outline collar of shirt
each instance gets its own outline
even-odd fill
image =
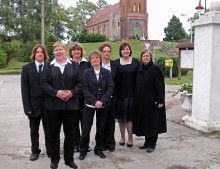
[[[61,67],[60,63],[59,65],[55,58],[51,61],[50,65],[54,64],[54,66]],[[66,65],[68,63],[72,64],[70,60],[66,57],[66,60],[64,64],[62,65]]]
[[[84,62],[88,62],[88,60],[83,57],[82,58],[81,63],[83,61]]]
[[[59,68],[60,68],[60,69],[62,73],[63,74],[65,66],[66,65],[69,63],[72,64],[72,63],[67,57],[65,63],[62,65],[58,64],[58,63],[55,58],[54,58],[52,62],[49,64],[52,65],[53,64],[55,66]]]
[[[99,79],[100,69],[98,70],[94,70],[96,75],[97,81]]]
[[[102,61],[102,67],[111,71],[110,62],[108,64],[104,64]]]
[[[38,72],[39,72],[39,65],[42,65],[42,69],[43,71],[44,63],[45,62],[39,63],[39,62],[35,60],[35,64]]]

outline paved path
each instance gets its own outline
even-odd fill
[[[144,150],[139,150],[138,146],[143,144],[145,138],[134,136],[134,145],[131,149],[124,146],[120,146],[117,144],[116,149],[113,153],[106,152],[107,159],[101,159],[95,156],[93,152],[88,153],[87,158],[83,161],[78,160],[78,153],[75,154],[75,161],[80,169],[220,169],[220,136],[218,133],[212,134],[205,134],[194,130],[184,126],[181,119],[186,114],[182,110],[178,99],[178,95],[172,98],[172,94],[178,90],[179,86],[166,85],[166,96],[167,116],[168,132],[159,136],[156,150],[153,153],[149,154]],[[30,147],[29,130],[27,117],[24,115],[21,102],[20,87],[20,75],[0,75],[0,169],[48,169],[50,164],[50,159],[47,158],[45,154],[45,148],[43,142],[43,137],[41,137],[40,145],[42,152],[38,160],[33,162],[29,161]],[[95,128],[93,127],[91,135],[91,141],[90,146],[94,148],[94,134]],[[62,156],[59,165],[59,169],[65,169],[69,168],[64,164]],[[118,144],[119,138],[120,140],[119,133],[118,124],[116,124],[116,140]],[[61,133],[62,142],[61,147],[63,142],[63,133]],[[42,129],[41,130],[41,136],[43,136]]]

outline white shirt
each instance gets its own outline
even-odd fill
[[[98,70],[94,70],[96,75],[97,81],[99,79],[100,69]]]
[[[57,62],[55,58],[54,58],[52,62],[51,61],[50,65],[55,64],[53,65],[59,67],[62,74],[63,74],[65,66],[66,65],[69,63],[72,64],[70,60],[67,58],[66,59],[65,63],[62,65],[61,65],[58,63]]]
[[[44,62],[40,63],[39,62],[35,60],[35,64],[38,72],[39,74],[39,65],[42,65],[42,69],[41,69],[43,72]]]
[[[102,61],[102,67],[109,70],[111,73],[111,69],[110,62],[108,64],[104,64]]]

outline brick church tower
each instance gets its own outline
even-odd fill
[[[140,37],[143,36],[146,38],[148,38],[148,23],[147,4],[147,0],[120,0],[120,23],[121,39],[130,39],[136,37],[138,34]]]

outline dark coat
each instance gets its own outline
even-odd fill
[[[83,78],[84,80],[84,84],[83,93],[85,97],[84,103],[87,104],[92,105],[94,106],[97,101],[101,101],[102,102],[104,106],[108,106],[110,104],[110,100],[113,93],[114,87],[112,77],[109,70],[105,69],[101,67],[100,70],[99,78],[98,82],[97,80],[94,69],[93,67],[89,68],[90,69],[85,70]]]
[[[25,114],[31,117],[38,117],[41,113],[41,111],[45,112],[45,95],[40,83],[40,77],[37,71],[37,69],[35,63],[36,62],[32,62],[27,64],[22,67],[21,82],[21,92],[23,105],[24,111]],[[26,113],[28,112],[32,112],[32,114],[30,115]],[[47,63],[43,64],[46,65],[46,64]]]
[[[78,110],[79,108],[78,97],[82,92],[83,83],[82,78],[80,74],[79,65],[75,62],[71,62],[72,64],[68,63],[65,67],[63,74],[61,73],[60,68],[57,67],[52,64],[53,65],[48,65],[48,69],[44,71],[44,75],[42,79],[42,87],[47,94],[46,101],[46,110]],[[69,90],[73,93],[73,97],[66,101],[59,99],[56,95],[58,91],[59,90]]]
[[[163,133],[167,131],[166,121],[165,102],[165,92],[164,77],[161,70],[158,66],[151,63],[147,69],[148,70],[143,70],[141,66],[138,72],[137,79],[136,79],[135,102],[135,109],[133,117],[133,133],[137,135],[138,136],[147,136],[149,137],[154,136],[157,134]],[[157,108],[158,103],[163,103],[165,107],[161,108]]]
[[[120,66],[118,62],[111,60],[110,61],[111,73],[114,84],[114,88],[113,97],[117,97],[118,93],[119,84],[120,76]]]
[[[90,62],[86,61],[88,62],[84,61],[81,61],[79,65],[80,75],[82,78],[83,80],[83,75],[85,70],[91,67],[91,66]],[[79,98],[85,99],[84,98],[83,92],[79,95]]]

